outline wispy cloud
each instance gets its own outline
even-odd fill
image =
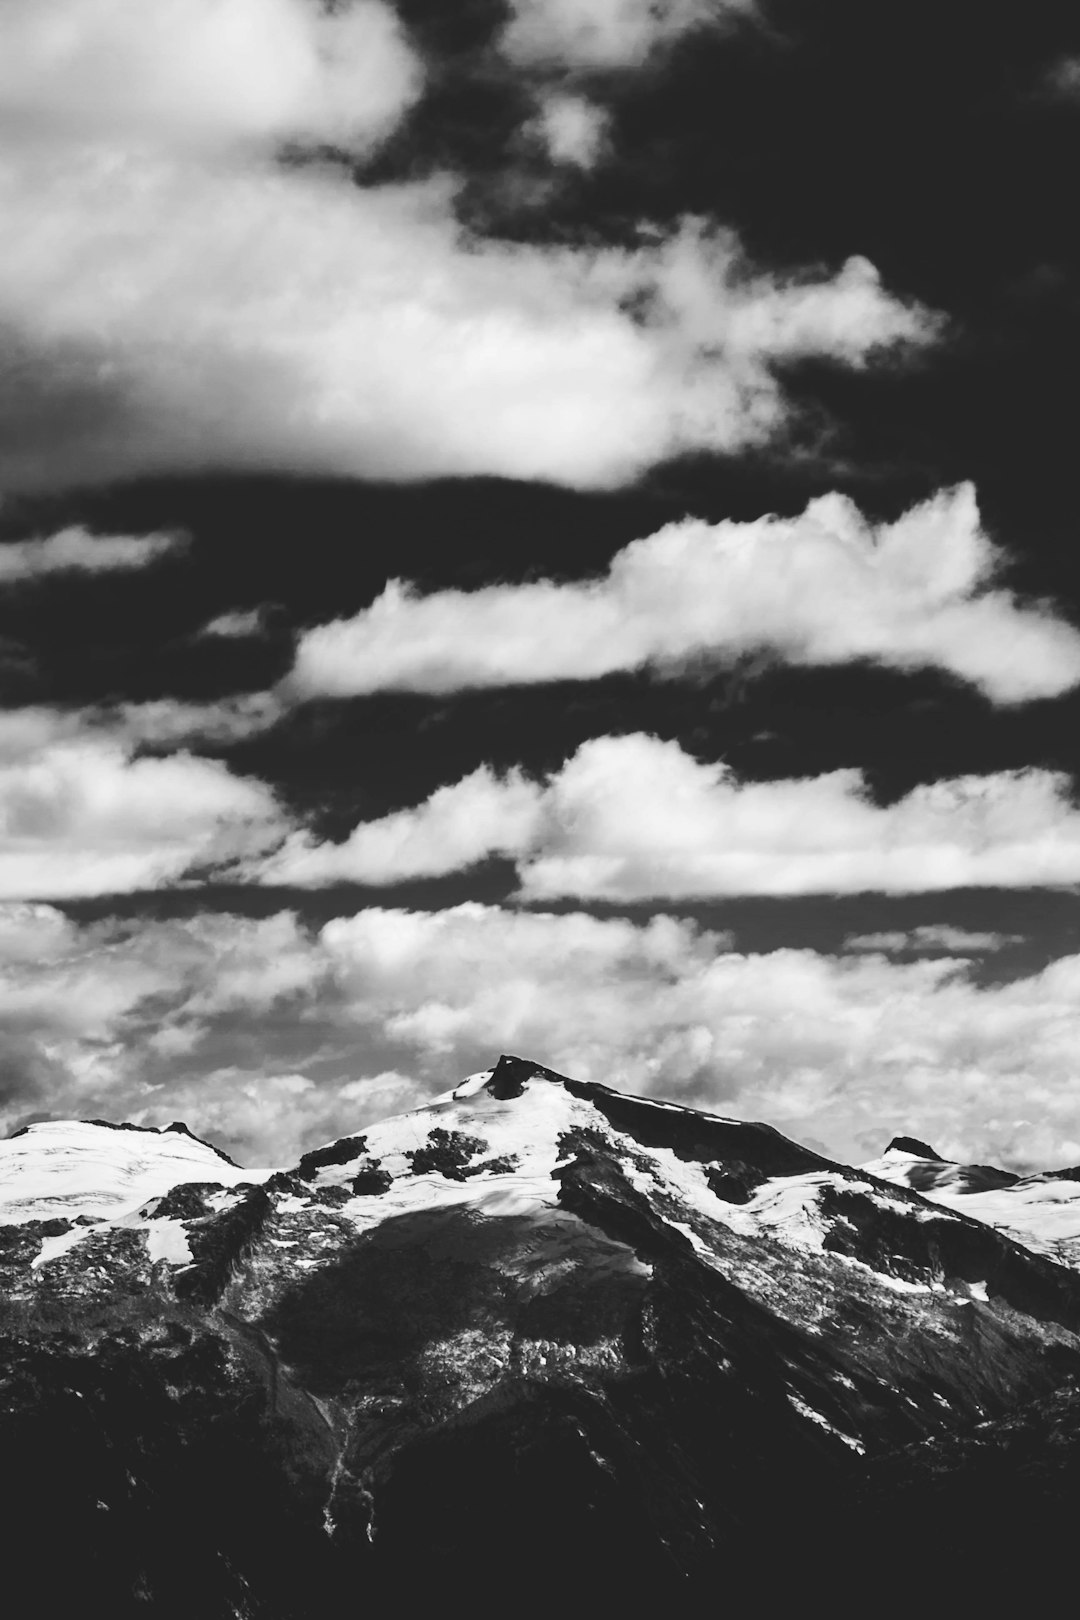
[[[138,536],[94,535],[83,527],[69,527],[51,536],[0,544],[0,586],[66,573],[99,573],[129,571],[144,568],[183,549],[186,543],[185,537],[169,534]]]
[[[897,930],[847,936],[843,947],[848,950],[882,952],[889,954],[915,953],[947,953],[959,955],[992,953],[1023,942],[1026,936],[993,932],[983,932],[959,928],[944,924],[922,925],[910,930]]]
[[[904,670],[933,666],[974,685],[998,704],[1054,696],[1080,683],[1080,632],[1043,603],[1025,603],[994,583],[1006,559],[981,529],[974,489],[963,484],[917,506],[894,523],[874,525],[846,498],[835,494],[813,501],[799,518],[713,523],[687,519],[624,548],[601,578],[565,584],[549,581],[422,594],[397,580],[357,616],[313,629],[301,637],[290,685],[301,694],[345,695],[391,689],[436,692],[602,676],[645,667],[660,676],[678,675],[693,665],[729,666],[750,652],[795,665],[836,665],[864,661]]]
[[[229,611],[217,616],[205,624],[198,633],[199,637],[229,639],[243,639],[260,635],[265,630],[265,616],[262,608],[257,607],[249,610],[239,610]]]
[[[235,743],[271,729],[286,711],[283,701],[273,691],[236,694],[201,703],[167,698],[142,702],[107,705],[85,712],[81,722],[96,731],[105,732],[120,740],[124,748],[133,749],[144,745],[164,749],[203,744],[216,745]]]

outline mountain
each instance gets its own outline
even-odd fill
[[[935,1203],[986,1222],[1031,1249],[1074,1268],[1080,1268],[1080,1166],[1023,1176],[990,1166],[961,1164],[941,1159],[931,1148],[910,1138],[895,1138],[882,1157],[863,1166],[863,1170],[883,1180],[916,1190]]]
[[[37,1124],[0,1145],[3,1523],[11,1549],[38,1547],[36,1612],[277,1620],[465,1601],[473,1612],[592,1609],[727,1600],[765,1604],[871,1594],[880,1613],[935,1565],[935,1602],[996,1596],[1052,1561],[1067,1514],[1080,1418],[1080,1278],[1054,1223],[1080,1182],[959,1168],[905,1137],[861,1169],[829,1161],[770,1128],[632,1096],[508,1056],[428,1106],[307,1153],[290,1169],[245,1171],[177,1124],[161,1131],[74,1121]],[[1002,1489],[1021,1454],[1027,1486]],[[996,1527],[989,1565],[978,1552],[987,1525]]]

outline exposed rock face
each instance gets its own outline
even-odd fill
[[[0,1150],[0,1267],[2,1279],[4,1525],[16,1547],[47,1530],[64,1556],[42,1560],[39,1611],[298,1620],[440,1599],[488,1612],[557,1599],[565,1611],[725,1595],[758,1606],[790,1597],[833,1546],[832,1587],[869,1578],[869,1558],[889,1558],[890,1513],[929,1551],[945,1531],[929,1507],[944,1477],[955,1495],[1011,1433],[1071,1432],[1080,1375],[1080,1275],[967,1212],[962,1195],[931,1201],[914,1188],[913,1163],[956,1170],[907,1139],[862,1171],[830,1162],[770,1129],[628,1096],[507,1058],[432,1105],[306,1154],[292,1170],[243,1172],[183,1132],[117,1134],[98,1124],[38,1126]]]

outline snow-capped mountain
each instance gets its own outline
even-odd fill
[[[895,1138],[883,1156],[863,1166],[863,1170],[881,1179],[916,1190],[931,1201],[992,1225],[1027,1247],[1074,1268],[1080,1268],[1080,1166],[1023,1176],[990,1166],[964,1165],[942,1159],[932,1148],[912,1138]]]
[[[2,1520],[20,1538],[34,1535],[44,1513],[66,1556],[45,1570],[54,1608],[88,1596],[107,1613],[313,1618],[360,1589],[377,1605],[482,1588],[481,1609],[511,1582],[520,1609],[542,1593],[630,1603],[714,1590],[780,1597],[798,1560],[818,1557],[837,1521],[848,1525],[845,1579],[890,1538],[903,1512],[927,1545],[937,1531],[916,1458],[934,1457],[933,1479],[968,1467],[956,1445],[1064,1401],[1080,1370],[1080,1275],[1068,1264],[1078,1182],[951,1166],[904,1137],[861,1169],[830,1162],[769,1128],[623,1094],[506,1056],[429,1105],[312,1151],[287,1169],[244,1171],[177,1125],[160,1131],[82,1122],[36,1124],[0,1146],[0,1226],[6,1478],[16,1485]]]

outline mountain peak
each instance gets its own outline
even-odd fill
[[[485,1089],[498,1100],[507,1100],[522,1094],[529,1079],[538,1079],[565,1086],[568,1078],[542,1065],[515,1055],[502,1054],[493,1068]]]
[[[948,1162],[930,1146],[920,1139],[911,1136],[901,1135],[893,1138],[889,1143],[886,1152],[902,1152],[942,1163]]]

